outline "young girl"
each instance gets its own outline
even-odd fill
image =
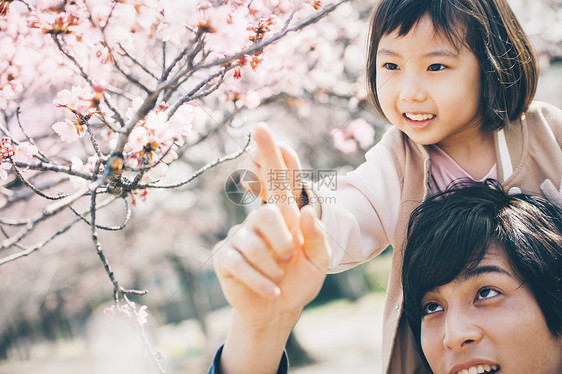
[[[383,345],[384,371],[390,373],[421,373],[424,369],[416,350],[412,334],[402,315],[401,273],[408,218],[415,207],[428,197],[444,189],[452,181],[462,177],[477,181],[489,178],[497,179],[506,190],[543,195],[553,202],[562,202],[562,111],[547,104],[533,102],[538,72],[535,56],[527,38],[505,0],[381,0],[372,17],[367,70],[372,101],[379,112],[394,125],[366,155],[366,162],[347,175],[338,178],[337,188],[301,188],[298,180],[289,179],[298,174],[299,162],[293,151],[278,147],[270,130],[263,126],[255,128],[254,135],[258,148],[255,160],[267,199],[279,192],[267,187],[295,185],[293,193],[297,200],[313,206],[327,231],[332,252],[331,272],[342,271],[362,263],[379,254],[391,243],[394,249],[384,314]],[[282,297],[282,273],[291,263],[291,252],[286,250],[275,252],[238,238],[235,244],[229,244],[229,238],[236,237],[234,229],[226,240],[217,246],[217,266],[219,277],[234,279],[262,297]],[[275,198],[289,227],[295,226],[299,213],[294,204],[280,204],[287,199]],[[222,257],[233,251],[241,253],[236,259]],[[273,261],[284,264],[280,269],[272,265]]]

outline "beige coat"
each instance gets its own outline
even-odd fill
[[[402,249],[406,234],[408,219],[413,209],[426,197],[432,193],[430,183],[431,161],[425,148],[412,142],[405,134],[395,128],[390,128],[379,142],[366,155],[366,162],[350,173],[338,179],[336,189],[331,185],[322,185],[315,189],[316,197],[321,206],[322,221],[326,227],[334,253],[333,272],[341,271],[364,262],[379,254],[391,243],[394,249],[384,313],[383,338],[384,373],[425,373],[413,341],[413,337],[402,313],[401,271],[403,258]],[[506,190],[517,189],[522,192],[543,195],[562,208],[562,111],[547,104],[535,102],[521,119],[513,122],[502,131],[496,133],[495,137],[498,171],[498,178]]]

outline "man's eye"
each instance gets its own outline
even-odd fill
[[[477,300],[487,299],[499,295],[499,292],[492,289],[492,288],[487,287],[479,290],[477,294]]]
[[[446,68],[446,66],[442,64],[433,64],[428,67],[429,72],[430,71],[438,71],[442,70]]]
[[[423,316],[435,313],[443,310],[443,309],[439,304],[432,302],[428,303],[423,307],[423,313],[421,314],[425,315]]]
[[[385,68],[389,70],[398,70],[399,68],[397,64],[391,63],[385,63],[384,65],[383,63],[383,68]]]

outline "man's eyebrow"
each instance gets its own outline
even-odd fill
[[[459,274],[455,282],[461,282],[479,276],[483,274],[492,273],[497,273],[506,275],[513,278],[515,276],[508,271],[500,267],[493,265],[481,265],[483,266],[478,266],[474,268],[468,269]]]
[[[484,274],[494,273],[507,275],[512,278],[515,278],[515,275],[504,269],[498,266],[492,265],[484,265],[473,268],[464,270],[459,274],[457,276],[452,282],[458,284],[481,275]],[[439,293],[440,286],[436,286],[426,291],[426,294],[433,293]]]

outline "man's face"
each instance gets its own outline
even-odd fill
[[[548,327],[542,311],[528,286],[515,274],[503,249],[492,247],[474,271],[464,272],[451,282],[433,289],[425,295],[422,302],[421,341],[422,349],[434,373],[439,374],[492,373],[513,374],[520,373],[551,374],[562,373],[562,339],[555,339]]]

